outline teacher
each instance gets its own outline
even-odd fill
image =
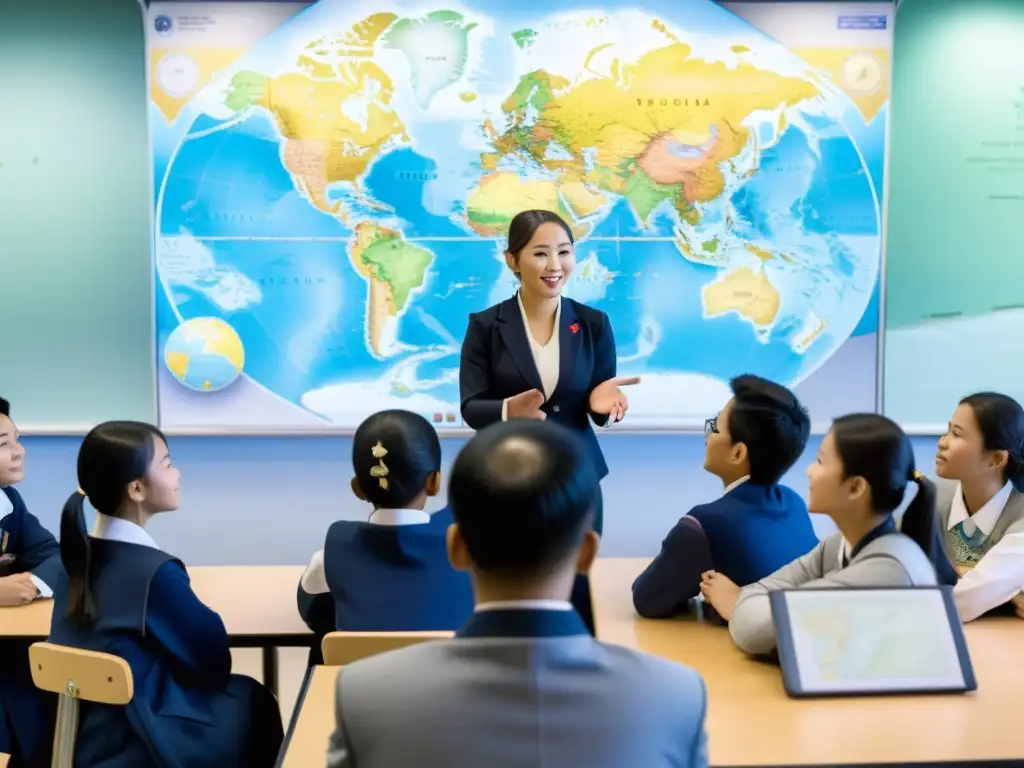
[[[475,430],[511,418],[551,419],[578,432],[585,441],[601,479],[609,472],[590,420],[603,427],[624,419],[629,402],[621,387],[638,383],[640,377],[616,377],[617,354],[610,320],[606,313],[561,296],[575,266],[574,237],[568,224],[552,211],[530,210],[517,214],[510,223],[505,259],[520,283],[517,295],[471,316],[461,352],[460,379],[461,412],[465,423]],[[593,528],[600,535],[603,529],[603,502],[598,488]]]

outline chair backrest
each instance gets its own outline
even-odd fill
[[[52,768],[72,768],[77,733],[79,700],[118,706],[128,705],[133,695],[133,677],[127,662],[113,655],[67,647],[40,641],[30,646],[29,653],[33,683],[41,690],[59,694],[52,764]]]
[[[324,664],[330,666],[341,666],[374,655],[428,641],[452,638],[455,634],[451,631],[388,632],[353,632],[337,631],[325,635],[322,642],[322,649]]]

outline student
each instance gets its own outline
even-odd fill
[[[446,556],[445,535],[451,516],[447,509],[431,515],[424,511],[427,500],[440,492],[441,445],[435,429],[423,416],[403,410],[386,410],[370,416],[357,428],[352,447],[353,476],[350,487],[357,498],[369,502],[374,510],[367,521],[337,521],[329,527],[324,548],[315,553],[299,584],[299,608],[308,625],[318,634],[336,629],[352,631],[419,631],[456,629],[472,612],[472,589],[468,576],[453,569]]]
[[[668,534],[657,557],[632,585],[633,601],[638,614],[650,618],[668,617],[685,609],[688,601],[700,594],[701,574],[714,569],[742,587],[757,581],[812,549],[818,542],[805,505],[798,493],[778,483],[804,451],[810,429],[809,416],[792,392],[776,383],[749,374],[730,381],[733,396],[716,418],[706,421],[704,469],[719,477],[724,487],[723,495],[715,501],[694,507]]]
[[[365,659],[342,669],[337,682],[337,726],[329,744],[329,767],[400,768],[419,766],[458,766],[574,768],[597,766],[690,767],[707,765],[704,730],[706,694],[702,679],[688,667],[594,640],[568,601],[576,572],[587,570],[596,554],[598,538],[592,527],[599,475],[578,434],[554,422],[515,420],[484,428],[464,447],[453,467],[448,496],[455,521],[447,536],[451,563],[472,573],[477,609],[452,640],[432,642]]]
[[[939,477],[937,507],[947,554],[960,569],[967,569],[954,589],[962,621],[970,621],[1006,603],[1024,589],[1024,462],[1024,409],[1013,399],[1001,394],[984,392],[963,399],[952,416],[946,433],[940,438],[936,458],[936,473]]]
[[[0,397],[0,607],[16,606],[52,596],[52,587],[60,573],[59,547],[55,539],[27,509],[20,495],[13,486],[24,479],[25,450],[19,440],[19,433],[10,416],[10,402]],[[8,641],[0,645],[0,752],[12,755],[13,765],[46,765],[49,758],[49,738],[53,721],[52,702],[34,687],[28,663],[28,642]]]
[[[79,490],[68,499],[62,513],[60,550],[67,577],[56,585],[51,642],[115,655],[127,660],[134,678],[134,696],[126,707],[81,703],[75,765],[101,765],[114,768],[154,765],[222,768],[226,766],[273,766],[283,736],[279,708],[270,692],[250,678],[231,674],[231,657],[223,621],[196,597],[182,562],[160,550],[145,528],[153,515],[178,509],[179,472],[171,463],[165,438],[154,426],[133,422],[108,422],[95,427],[84,439],[78,457]],[[87,536],[83,512],[86,497],[97,512],[95,530]]]
[[[769,591],[802,587],[848,586],[853,587],[899,587],[955,583],[957,577],[943,551],[934,513],[935,487],[915,471],[911,442],[896,423],[878,414],[852,414],[837,419],[823,440],[815,462],[807,469],[810,480],[810,512],[828,514],[840,529],[807,554],[742,591],[725,576],[712,572],[705,575],[701,593],[729,623],[730,634],[741,649],[752,654],[769,653],[776,645],[768,595]],[[909,482],[917,483],[917,492],[903,515],[900,533],[892,514],[901,505]],[[844,538],[852,549],[847,553],[844,548]]]

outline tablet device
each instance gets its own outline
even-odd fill
[[[976,683],[951,586],[902,588],[833,588],[782,590],[769,593],[785,690],[791,697],[957,693],[976,690]]]

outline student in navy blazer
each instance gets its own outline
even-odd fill
[[[460,368],[460,395],[463,420],[474,430],[511,418],[549,419],[578,432],[590,453],[600,479],[609,471],[590,421],[604,427],[624,418],[629,400],[619,387],[638,383],[639,377],[617,377],[617,355],[611,323],[605,313],[561,296],[575,266],[574,238],[570,227],[554,212],[530,209],[514,216],[509,229],[505,262],[521,282],[518,295],[471,316],[462,348]],[[602,506],[599,496],[594,526],[599,535],[603,528]]]
[[[0,608],[25,604],[41,598],[49,598],[61,571],[58,545],[55,539],[27,509],[21,497],[13,486],[24,479],[25,451],[19,440],[17,428],[11,419],[9,402],[0,397]],[[12,765],[48,765],[54,701],[37,690],[32,683],[28,660],[28,642],[8,641],[0,645],[0,751],[12,755]]]
[[[683,610],[700,591],[703,572],[715,570],[741,587],[758,581],[814,548],[818,542],[804,500],[794,491],[778,482],[804,452],[810,430],[809,416],[791,391],[761,377],[746,375],[731,380],[732,397],[716,418],[709,419],[705,426],[706,447],[704,468],[719,478],[725,487],[722,497],[695,507],[672,528],[662,545],[661,552],[633,584],[634,608],[643,616],[651,618],[668,617]]]
[[[468,574],[455,570],[448,561],[445,538],[453,517],[447,508],[432,515],[423,510],[428,500],[440,492],[441,446],[436,430],[423,416],[404,410],[386,410],[370,416],[357,428],[352,445],[353,478],[350,485],[356,497],[373,505],[373,512],[366,521],[340,520],[330,526],[323,549],[315,553],[297,588],[300,614],[317,636],[332,631],[425,631],[457,629],[473,611],[472,587]]]
[[[231,657],[224,623],[193,593],[185,567],[178,559],[160,550],[145,528],[152,515],[178,508],[179,473],[171,463],[165,438],[154,426],[132,422],[108,422],[93,429],[83,440],[78,459],[79,490],[66,502],[61,519],[61,556],[67,576],[57,584],[50,640],[58,644],[116,655],[126,660],[134,678],[134,696],[126,707],[83,703],[80,710],[75,765],[126,768],[151,765],[221,768],[228,766],[273,766],[283,738],[279,707],[270,692],[251,678],[231,674]],[[98,514],[93,534],[86,532],[83,510],[86,495]]]

